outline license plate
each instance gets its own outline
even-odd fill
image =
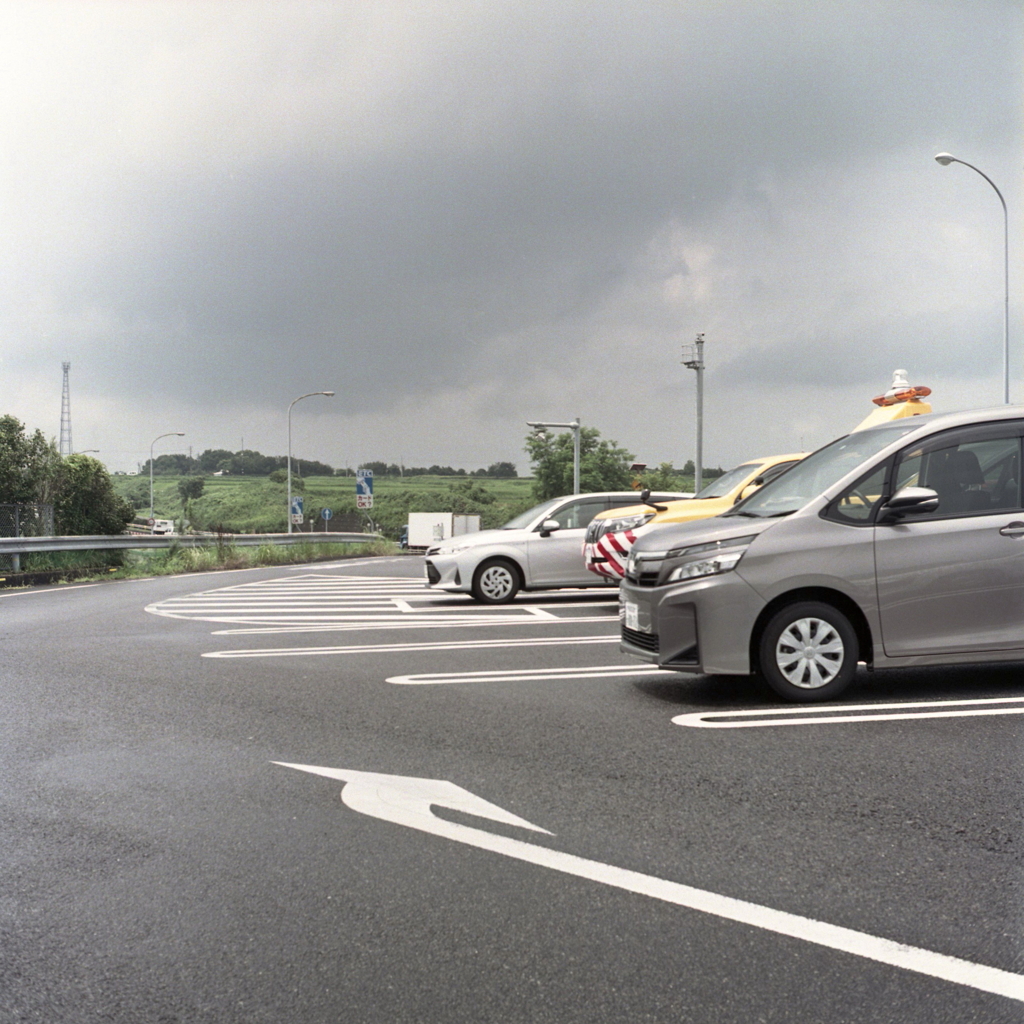
[[[628,600],[625,604],[625,627],[634,631],[639,631],[638,605]]]

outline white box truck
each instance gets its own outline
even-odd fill
[[[464,515],[449,513],[408,513],[408,547],[424,549],[455,536],[480,531],[480,516],[475,514],[471,515]]]

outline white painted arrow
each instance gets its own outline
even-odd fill
[[[555,870],[879,962],[1024,1002],[1024,976],[807,918],[508,838],[434,816],[432,806],[443,807],[548,835],[552,834],[449,782],[316,766],[273,762],[280,765],[344,782],[340,798],[351,810]]]

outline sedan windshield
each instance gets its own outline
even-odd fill
[[[814,453],[775,479],[767,483],[750,497],[724,515],[757,518],[785,516],[797,511],[863,463],[869,460],[887,446],[919,426],[914,416],[883,426],[851,434],[835,441]]]
[[[501,529],[505,530],[526,529],[543,513],[557,506],[563,499],[559,497],[540,504],[522,513],[504,525]]]

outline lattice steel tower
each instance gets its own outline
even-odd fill
[[[60,430],[59,454],[63,457],[73,454],[71,421],[69,379],[70,361],[62,362],[63,378]]]

